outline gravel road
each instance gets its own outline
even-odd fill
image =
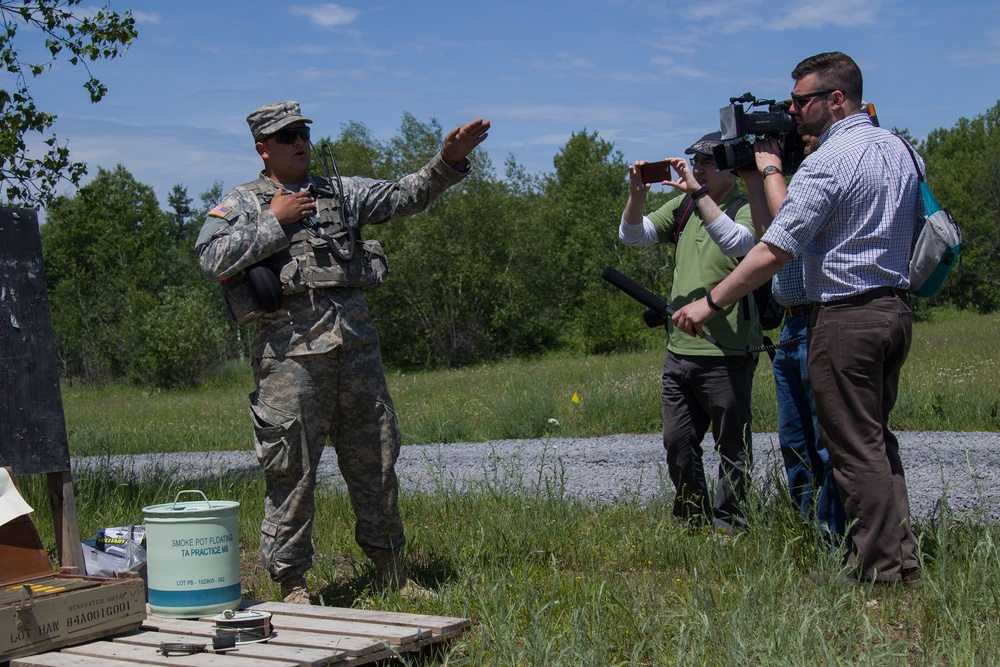
[[[647,500],[672,490],[667,474],[660,434],[624,434],[590,438],[555,438],[404,446],[396,469],[403,489],[408,492],[431,492],[440,487],[463,490],[480,483],[519,484],[532,488],[539,484],[561,485],[567,495],[597,502],[612,502],[618,498]],[[994,520],[1000,518],[1000,432],[898,432],[914,520],[929,517],[945,493],[951,510],[961,513],[980,513]],[[214,452],[191,454],[154,454],[134,456],[90,457],[73,459],[74,471],[101,466],[124,475],[167,474],[195,481],[208,470],[255,473],[258,467],[252,452]],[[755,476],[760,480],[774,470],[783,472],[775,433],[754,434]],[[320,478],[342,486],[335,453],[328,447],[321,462]],[[709,438],[705,438],[706,468],[713,479],[718,462]]]

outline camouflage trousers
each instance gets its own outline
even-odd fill
[[[253,364],[257,388],[250,397],[257,456],[264,473],[266,486],[260,548],[265,567],[275,582],[302,574],[311,567],[313,555],[312,534],[315,512],[314,495],[318,464],[328,437],[337,455],[339,468],[346,483],[355,518],[355,540],[372,560],[402,551],[406,541],[398,506],[398,482],[394,467],[400,451],[400,432],[385,379],[377,342],[344,352],[336,350],[324,354],[255,359]]]

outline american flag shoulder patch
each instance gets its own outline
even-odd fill
[[[233,211],[232,207],[218,205],[209,211],[208,215],[217,217],[224,218]]]

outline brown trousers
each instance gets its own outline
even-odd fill
[[[913,313],[906,293],[896,289],[880,288],[858,296],[822,305],[813,312],[808,344],[808,368],[814,393],[821,435],[829,451],[854,546],[848,562],[862,581],[891,581],[900,579],[904,571],[917,567],[916,540],[910,525],[908,496],[898,441],[887,424],[897,398],[900,373],[911,346]]]

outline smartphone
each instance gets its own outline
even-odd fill
[[[671,180],[670,169],[669,164],[665,161],[660,161],[643,164],[640,168],[640,173],[643,183],[649,184],[656,183],[660,183],[667,180]]]

